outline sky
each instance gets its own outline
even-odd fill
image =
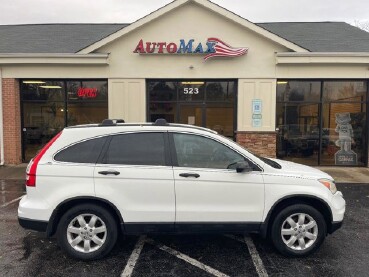
[[[50,23],[131,23],[153,11],[171,2],[171,0],[0,0],[0,8],[1,12],[0,25],[11,24]],[[213,0],[213,2],[253,22],[290,22],[296,21],[300,22],[313,21],[343,21],[355,25],[355,22],[369,22],[369,15],[368,0],[251,0]]]

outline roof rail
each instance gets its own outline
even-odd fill
[[[152,124],[155,126],[165,126],[169,125],[167,121],[165,120],[167,119],[160,118],[156,120],[155,123]]]
[[[119,123],[124,123],[126,122],[122,119],[104,119],[101,124],[98,125],[101,126],[116,126],[118,122]]]
[[[167,119],[159,118],[153,123],[127,123],[122,119],[107,119],[103,120],[101,124],[90,124],[84,125],[70,126],[66,128],[77,128],[98,127],[119,126],[161,126],[176,127],[194,129],[200,130],[217,134],[217,132],[213,130],[206,128],[193,125],[183,124],[169,123],[165,120]],[[118,124],[120,123],[126,123],[124,124]]]

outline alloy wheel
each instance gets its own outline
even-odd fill
[[[318,235],[318,227],[317,223],[314,218],[307,214],[303,213],[296,213],[287,217],[283,223],[281,229],[281,233],[282,239],[286,246],[291,249],[299,251],[305,250],[309,248],[314,244],[317,239]]]
[[[67,230],[67,239],[70,246],[79,252],[86,253],[90,253],[95,251],[101,248],[104,244],[106,240],[107,236],[107,229],[106,225],[103,220],[99,217],[93,214],[80,214],[73,219],[69,224]]]

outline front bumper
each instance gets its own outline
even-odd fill
[[[334,232],[342,227],[343,223],[343,221],[339,221],[337,222],[332,222],[332,223],[328,231],[329,234],[335,233]]]
[[[341,222],[341,226],[343,220],[346,208],[346,203],[341,192],[339,191],[337,191],[332,197],[329,203],[330,203],[330,207],[332,212],[332,225],[337,223]]]

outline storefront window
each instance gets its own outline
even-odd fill
[[[175,82],[171,82],[159,81],[157,82],[148,82],[147,87],[148,85],[148,91],[151,101],[176,101],[177,99],[177,83]]]
[[[206,96],[206,100],[209,101],[224,101],[231,102],[234,100],[234,96],[235,92],[234,91],[234,83],[232,82],[207,82],[206,89],[207,93]]]
[[[324,82],[323,96],[322,115],[323,118],[322,135],[325,144],[322,148],[321,161],[321,165],[344,165],[361,166],[365,165],[366,155],[367,157],[366,138],[367,134],[366,129],[366,107],[367,83],[362,81],[347,81],[345,82]]]
[[[45,101],[49,102],[60,101],[64,101],[65,97],[65,83],[61,81],[40,81],[36,80],[36,81],[31,80],[29,81],[23,81],[21,84],[21,96],[22,100],[39,101]]]
[[[38,150],[60,131],[67,126],[90,123],[98,123],[108,117],[108,85],[107,81],[86,81],[34,80],[22,80],[20,86],[22,106],[23,155],[23,160],[28,161],[36,154]]]
[[[362,81],[277,81],[277,105],[276,124],[278,129],[277,144],[277,156],[282,159],[294,161],[310,165],[341,165],[362,166],[366,164],[367,150],[366,112],[367,90],[367,81]]]
[[[365,102],[367,97],[367,82],[365,81],[325,81],[323,88],[323,102],[333,101],[356,102]]]
[[[319,137],[319,127],[318,104],[290,103],[278,103],[277,106],[278,131],[277,148],[277,157],[311,165],[318,165]]]
[[[320,102],[321,86],[321,82],[317,81],[313,82],[307,81],[277,81],[277,102]]]

